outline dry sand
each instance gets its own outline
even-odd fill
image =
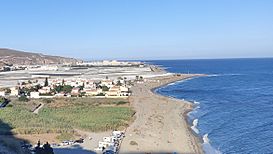
[[[193,77],[199,75],[183,75],[179,76],[171,75],[148,79],[143,83],[139,83],[132,87],[133,94],[130,98],[131,105],[135,109],[136,113],[136,118],[134,122],[128,127],[126,132],[126,136],[123,141],[121,146],[120,153],[203,153],[199,139],[195,136],[193,134],[188,125],[186,121],[186,113],[192,110],[192,104],[188,102],[180,100],[172,99],[167,97],[161,96],[152,92],[152,89],[165,85],[169,83],[188,78]]]

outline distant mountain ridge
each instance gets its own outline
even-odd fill
[[[54,56],[46,55],[38,53],[34,53],[21,51],[11,49],[1,48],[0,49],[0,66],[5,65],[38,65],[57,64],[65,64],[69,63],[74,64],[77,62],[82,61],[77,59],[73,58],[70,58],[58,56]]]

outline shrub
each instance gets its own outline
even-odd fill
[[[100,93],[95,96],[105,96],[105,94],[104,93]]]
[[[103,91],[109,91],[109,87],[105,86],[103,86],[101,87]]]
[[[130,141],[130,145],[137,145],[139,144],[135,141]]]
[[[120,101],[115,104],[117,105],[121,105],[129,103],[124,101]]]
[[[23,102],[27,102],[29,100],[25,95],[21,95],[23,96],[20,96],[18,100]]]

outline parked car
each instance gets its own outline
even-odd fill
[[[61,144],[61,146],[64,146],[69,145],[69,141],[63,141]]]

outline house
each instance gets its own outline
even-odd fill
[[[19,90],[15,87],[10,88],[11,92],[10,91],[10,96],[18,96],[19,92]]]
[[[101,93],[102,93],[102,89],[90,89],[84,88],[83,92],[85,92],[85,95],[90,96],[95,96]]]
[[[58,93],[53,96],[57,97],[65,97],[65,93],[61,92],[62,93]]]
[[[129,88],[122,86],[120,86],[120,96],[129,96],[130,94]]]
[[[38,92],[30,92],[30,98],[40,98],[40,93]]]
[[[129,88],[128,88],[124,86],[114,86],[110,88],[109,91],[107,91],[105,92],[106,96],[128,96],[130,95]]]
[[[6,95],[6,94],[5,90],[1,90],[0,92],[0,96],[5,97]]]
[[[50,87],[43,87],[43,88],[38,90],[40,94],[45,94],[50,93],[51,89]]]
[[[111,87],[109,86],[113,85],[113,81],[106,79],[107,80],[102,80],[100,85],[103,86]]]
[[[120,87],[118,86],[114,86],[110,88],[109,91],[107,91],[105,92],[106,96],[119,96],[120,94]]]
[[[80,88],[74,88],[71,90],[71,94],[74,95],[79,95],[80,93]]]
[[[118,90],[110,90],[105,92],[106,96],[120,96],[120,91]]]

